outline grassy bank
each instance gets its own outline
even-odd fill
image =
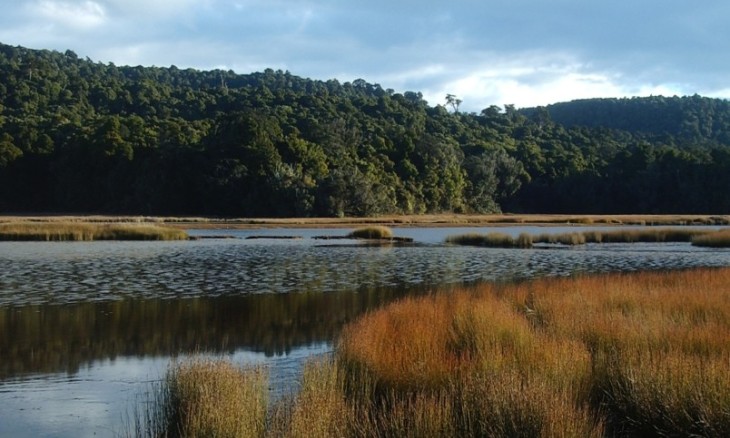
[[[355,436],[537,436],[550,437],[631,436],[730,436],[730,294],[730,268],[661,273],[618,274],[573,278],[549,279],[506,285],[488,284],[469,289],[418,298],[408,298],[367,315],[349,325],[342,334],[333,359],[308,364],[299,391],[269,407],[266,428],[247,436]],[[248,411],[260,412],[260,408],[247,407]]]
[[[372,217],[354,217],[336,218],[332,217],[308,218],[235,218],[189,217],[125,216],[101,216],[97,215],[75,216],[0,216],[0,223],[11,222],[45,222],[140,223],[163,224],[180,228],[247,229],[287,227],[300,228],[324,228],[337,227],[348,228],[361,226],[380,225],[396,227],[421,226],[433,227],[444,226],[473,226],[477,225],[508,226],[518,224],[557,225],[647,225],[670,226],[707,225],[730,225],[730,215],[584,215],[532,214],[425,214],[421,215],[391,215]]]
[[[185,240],[189,238],[185,231],[163,226],[147,224],[112,223],[108,224],[100,223],[66,222],[12,222],[10,223],[0,223],[0,241],[82,241],[105,240]]]
[[[445,242],[460,245],[509,248],[530,248],[537,244],[547,244],[580,245],[588,243],[653,243],[690,242],[694,245],[699,246],[726,247],[730,246],[730,230],[715,231],[689,228],[660,228],[648,227],[641,229],[632,229],[605,231],[595,231],[591,230],[562,233],[520,234],[517,238],[501,233],[492,233],[482,234],[470,233],[448,237]]]

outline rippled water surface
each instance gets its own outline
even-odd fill
[[[122,433],[141,391],[165,372],[171,356],[204,350],[241,362],[262,362],[270,365],[273,385],[280,390],[294,379],[305,357],[326,353],[341,326],[363,312],[407,294],[426,293],[436,285],[594,272],[672,269],[700,266],[730,266],[730,251],[695,248],[688,244],[619,244],[513,250],[448,246],[441,244],[448,235],[490,229],[408,228],[395,230],[398,236],[413,237],[415,246],[363,247],[350,240],[314,240],[317,235],[345,235],[349,230],[308,230],[288,229],[222,232],[235,238],[172,242],[0,243],[0,436],[106,436]],[[547,231],[528,227],[499,228],[511,234]],[[251,236],[300,236],[299,240],[245,239]],[[222,233],[192,230],[191,234],[201,235]],[[562,232],[576,228],[552,228],[549,232]]]

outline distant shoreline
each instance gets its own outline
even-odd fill
[[[147,223],[187,229],[256,229],[279,228],[349,228],[366,225],[385,225],[391,227],[458,227],[530,225],[537,226],[574,225],[576,226],[611,225],[697,226],[706,225],[730,225],[730,215],[592,215],[542,214],[500,214],[486,215],[464,214],[426,214],[422,215],[391,215],[375,217],[317,218],[225,218],[112,215],[0,215],[0,223],[15,222],[58,222],[121,223]]]

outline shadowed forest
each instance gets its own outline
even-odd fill
[[[242,75],[229,71],[117,66],[80,58],[70,50],[63,53],[0,45],[0,212],[81,213],[236,216],[362,216],[450,212],[485,213],[504,211],[524,213],[730,213],[730,102],[697,96],[583,100],[536,108],[488,107],[478,113],[459,112],[459,100],[450,94],[444,102],[426,102],[420,92],[397,92],[360,79],[350,82],[309,80],[278,70]]]

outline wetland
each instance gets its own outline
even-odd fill
[[[270,390],[275,396],[296,380],[306,359],[328,354],[342,327],[366,312],[403,297],[434,292],[471,283],[496,282],[608,272],[658,271],[702,267],[730,266],[730,250],[696,247],[688,243],[589,244],[568,248],[559,246],[525,249],[463,247],[443,244],[448,236],[466,232],[490,232],[491,226],[438,228],[395,228],[395,236],[413,239],[415,245],[369,246],[348,238],[349,228],[300,229],[292,228],[225,230],[229,238],[163,242],[0,242],[0,402],[5,407],[0,414],[0,435],[71,436],[113,435],[122,432],[151,382],[159,381],[173,359],[202,353],[228,358],[237,363],[265,364],[269,370]],[[543,233],[546,227],[516,225],[499,227],[500,234]],[[188,229],[190,236],[220,236],[220,230]],[[573,231],[575,226],[549,226],[551,234]],[[312,238],[320,234],[346,237],[325,242]],[[611,230],[611,226],[593,226],[580,229]],[[299,239],[280,238],[297,235]]]

